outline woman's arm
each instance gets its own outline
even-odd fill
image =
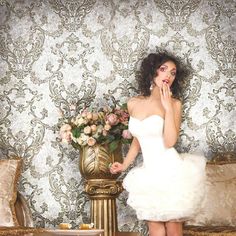
[[[123,166],[125,171],[129,166],[129,165],[133,163],[133,162],[137,156],[140,150],[140,145],[138,139],[134,137],[131,144],[128,152],[123,162]]]
[[[134,137],[131,144],[128,152],[126,156],[123,161],[123,163],[115,162],[111,165],[110,169],[111,173],[115,174],[119,172],[125,171],[129,166],[135,159],[138,154],[140,149],[140,145],[137,139],[137,138]]]
[[[161,88],[160,90],[161,96],[161,100],[163,107],[165,111],[165,118],[163,134],[164,143],[167,148],[173,147],[177,141],[178,138],[181,121],[182,106],[180,101],[172,98],[169,86],[167,84],[163,84],[162,90]]]
[[[173,147],[176,143],[179,135],[180,126],[181,122],[181,102],[177,100],[175,100],[172,105],[172,108],[167,110],[166,109],[165,116],[164,128],[163,133],[164,143],[167,148]]]

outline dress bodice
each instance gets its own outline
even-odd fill
[[[141,147],[144,160],[145,161],[149,161],[146,159],[153,159],[154,153],[156,158],[163,156],[163,153],[168,149],[164,147],[163,136],[163,129],[164,121],[162,117],[158,115],[152,115],[142,120],[140,120],[131,116],[129,122],[129,129],[133,136],[137,138],[139,142]]]
[[[138,137],[136,138],[151,137],[162,137],[163,127],[163,125],[164,121],[162,117],[158,115],[151,115],[141,120],[131,116],[130,118],[129,125],[129,129],[133,136]]]

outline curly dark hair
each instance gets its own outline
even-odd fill
[[[157,75],[157,69],[163,64],[168,61],[172,61],[176,66],[177,70],[175,79],[172,85],[171,86],[172,96],[178,99],[181,99],[182,93],[181,88],[182,90],[181,84],[183,83],[181,83],[184,77],[187,76],[187,71],[183,69],[183,68],[182,64],[178,58],[168,53],[164,52],[162,53],[153,53],[149,54],[146,58],[143,59],[141,66],[140,73],[138,77],[138,81],[139,89],[142,95],[145,96],[150,96],[151,92],[150,87],[154,79]]]

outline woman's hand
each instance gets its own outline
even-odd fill
[[[110,168],[110,172],[113,174],[116,174],[125,170],[124,164],[122,164],[118,162],[114,162],[111,166]]]
[[[171,99],[172,94],[170,90],[170,88],[168,84],[164,82],[162,88],[160,88],[161,100],[162,105],[166,112],[167,111],[169,110],[172,109],[172,97]]]

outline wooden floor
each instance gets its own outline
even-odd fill
[[[141,234],[140,233],[132,232],[117,232],[113,235],[116,236],[141,236]]]
[[[7,234],[8,236],[12,235],[17,236],[55,236],[59,235],[61,236],[61,233],[53,232],[52,231],[50,232],[45,231],[43,232],[27,233],[28,232],[23,233],[25,232],[19,232],[19,234],[15,232],[13,233],[15,234]],[[141,236],[141,234],[140,233],[132,232],[116,232],[111,236]],[[100,236],[104,236],[103,232],[102,234],[101,232]],[[66,236],[68,234],[64,233],[66,234],[62,234]],[[88,236],[91,236],[91,234],[88,234]],[[1,236],[1,231],[0,234]],[[4,235],[6,235],[5,233]]]

